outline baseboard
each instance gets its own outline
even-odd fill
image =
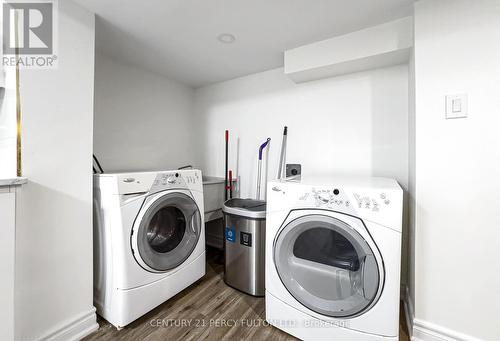
[[[413,332],[412,341],[483,341],[483,340],[464,334],[455,331],[429,322],[414,318],[413,325]]]
[[[79,340],[92,333],[97,330],[99,326],[96,321],[96,310],[93,306],[91,310],[71,320],[67,321],[46,334],[46,335],[36,340],[41,341],[68,341]]]
[[[441,326],[436,325],[432,323],[415,318],[414,309],[409,293],[409,288],[406,286],[404,295],[402,295],[403,299],[407,326],[410,335],[411,341],[485,341],[480,339],[469,336]]]

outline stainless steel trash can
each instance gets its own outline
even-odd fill
[[[224,203],[223,209],[224,217],[224,231],[225,269],[224,279],[227,285],[254,296],[265,296],[265,229],[266,201],[247,199],[230,199]]]

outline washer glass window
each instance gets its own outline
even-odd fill
[[[201,226],[201,217],[198,207],[193,199],[185,194],[177,192],[172,192],[159,197],[153,204],[149,206],[140,223],[137,234],[137,243],[139,255],[144,262],[155,271],[166,271],[174,268],[183,263],[191,254],[196,246],[200,236]]]
[[[359,314],[369,307],[376,297],[380,284],[379,266],[370,247],[358,232],[344,222],[329,216],[317,214],[303,216],[292,221],[284,227],[276,238],[274,252],[274,258],[278,274],[285,287],[295,299],[311,310],[324,315],[334,317],[345,317]]]
[[[169,252],[176,248],[181,242],[186,230],[186,219],[182,211],[176,207],[170,206],[162,208],[153,215],[147,228],[147,240],[151,248],[158,253],[164,253]]]

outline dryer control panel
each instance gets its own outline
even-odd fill
[[[386,193],[382,192],[374,194],[362,193],[363,192],[346,193],[341,189],[337,188],[327,189],[320,189],[312,188],[311,192],[315,200],[316,207],[327,207],[331,209],[338,208],[349,208],[353,207],[357,209],[369,210],[377,213],[383,206],[391,205],[391,201],[389,197]]]
[[[315,203],[317,207],[327,206],[329,208],[337,207],[341,207],[350,208],[352,204],[348,197],[338,189],[320,189],[312,188],[312,194],[315,200]]]
[[[360,185],[356,184],[340,185],[342,184],[323,185],[295,183],[272,181],[268,183],[267,202],[267,212],[288,211],[298,209],[319,209],[336,211],[372,221],[399,231],[401,230],[403,194],[401,187],[393,180],[383,179],[375,183],[366,181]]]
[[[377,196],[369,196],[357,193],[352,194],[356,200],[357,206],[360,209],[366,209],[374,211],[379,211],[381,207],[386,206],[391,204],[391,200],[389,199],[388,195],[383,192],[379,192]]]

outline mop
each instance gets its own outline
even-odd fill
[[[268,139],[260,146],[259,150],[258,167],[257,181],[256,200],[260,200],[261,183],[262,163],[262,157],[263,151],[268,145],[271,140],[270,138],[266,138]]]

